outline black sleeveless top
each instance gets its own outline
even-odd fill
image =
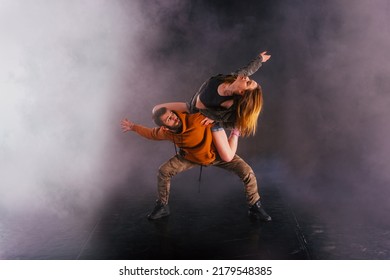
[[[226,101],[235,98],[232,96],[222,96],[218,94],[218,86],[224,82],[223,77],[225,76],[223,75],[219,75],[217,76],[211,77],[202,87],[199,92],[199,96],[200,100],[206,107],[211,108],[221,107],[221,104]]]

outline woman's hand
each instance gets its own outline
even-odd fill
[[[122,132],[124,132],[133,131],[134,123],[125,118],[121,122]]]
[[[262,62],[265,62],[269,60],[271,56],[272,55],[265,54],[268,52],[266,51],[262,52],[259,56],[263,57],[262,58]]]

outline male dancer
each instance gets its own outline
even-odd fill
[[[154,209],[148,216],[149,219],[153,220],[168,216],[170,212],[168,204],[171,178],[177,174],[198,165],[215,166],[223,168],[236,174],[244,184],[247,202],[249,207],[248,213],[250,217],[260,220],[269,222],[273,219],[266,213],[260,201],[260,196],[258,192],[257,181],[254,173],[251,167],[235,153],[238,143],[239,131],[233,129],[228,139],[222,127],[207,125],[203,125],[204,116],[200,113],[192,114],[177,112],[168,110],[165,106],[153,112],[153,120],[160,127],[149,128],[136,124],[124,118],[121,123],[123,132],[133,131],[148,139],[155,140],[170,140],[180,148],[180,152],[176,155],[160,166],[158,174],[158,198]],[[221,131],[225,137],[220,137]]]

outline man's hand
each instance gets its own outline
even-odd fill
[[[121,121],[122,132],[124,132],[133,131],[134,123],[130,121],[126,118]]]
[[[214,120],[213,120],[209,118],[205,117],[201,122],[202,125],[206,125],[206,126],[210,124],[214,123]]]
[[[266,51],[262,52],[259,56],[263,57],[262,58],[262,62],[265,62],[269,60],[271,56],[272,55],[265,54],[268,52]]]

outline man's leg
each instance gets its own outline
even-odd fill
[[[175,155],[170,159],[166,162],[160,166],[157,177],[158,197],[155,208],[148,216],[149,219],[158,219],[169,215],[170,212],[168,204],[170,189],[171,178],[177,174],[187,170],[197,165],[196,164],[184,159],[180,155]]]
[[[233,159],[229,162],[227,162],[220,160],[215,161],[213,165],[224,169],[234,173],[239,177],[244,184],[245,188],[245,192],[248,205],[252,205],[256,203],[260,198],[258,191],[257,179],[252,169],[243,159],[236,155],[235,155]]]
[[[233,159],[229,162],[227,162],[220,160],[215,161],[213,165],[235,173],[241,180],[244,184],[246,197],[249,208],[249,215],[254,218],[266,221],[272,221],[271,217],[265,212],[260,202],[260,196],[258,190],[257,180],[252,168],[241,158],[236,154]]]

